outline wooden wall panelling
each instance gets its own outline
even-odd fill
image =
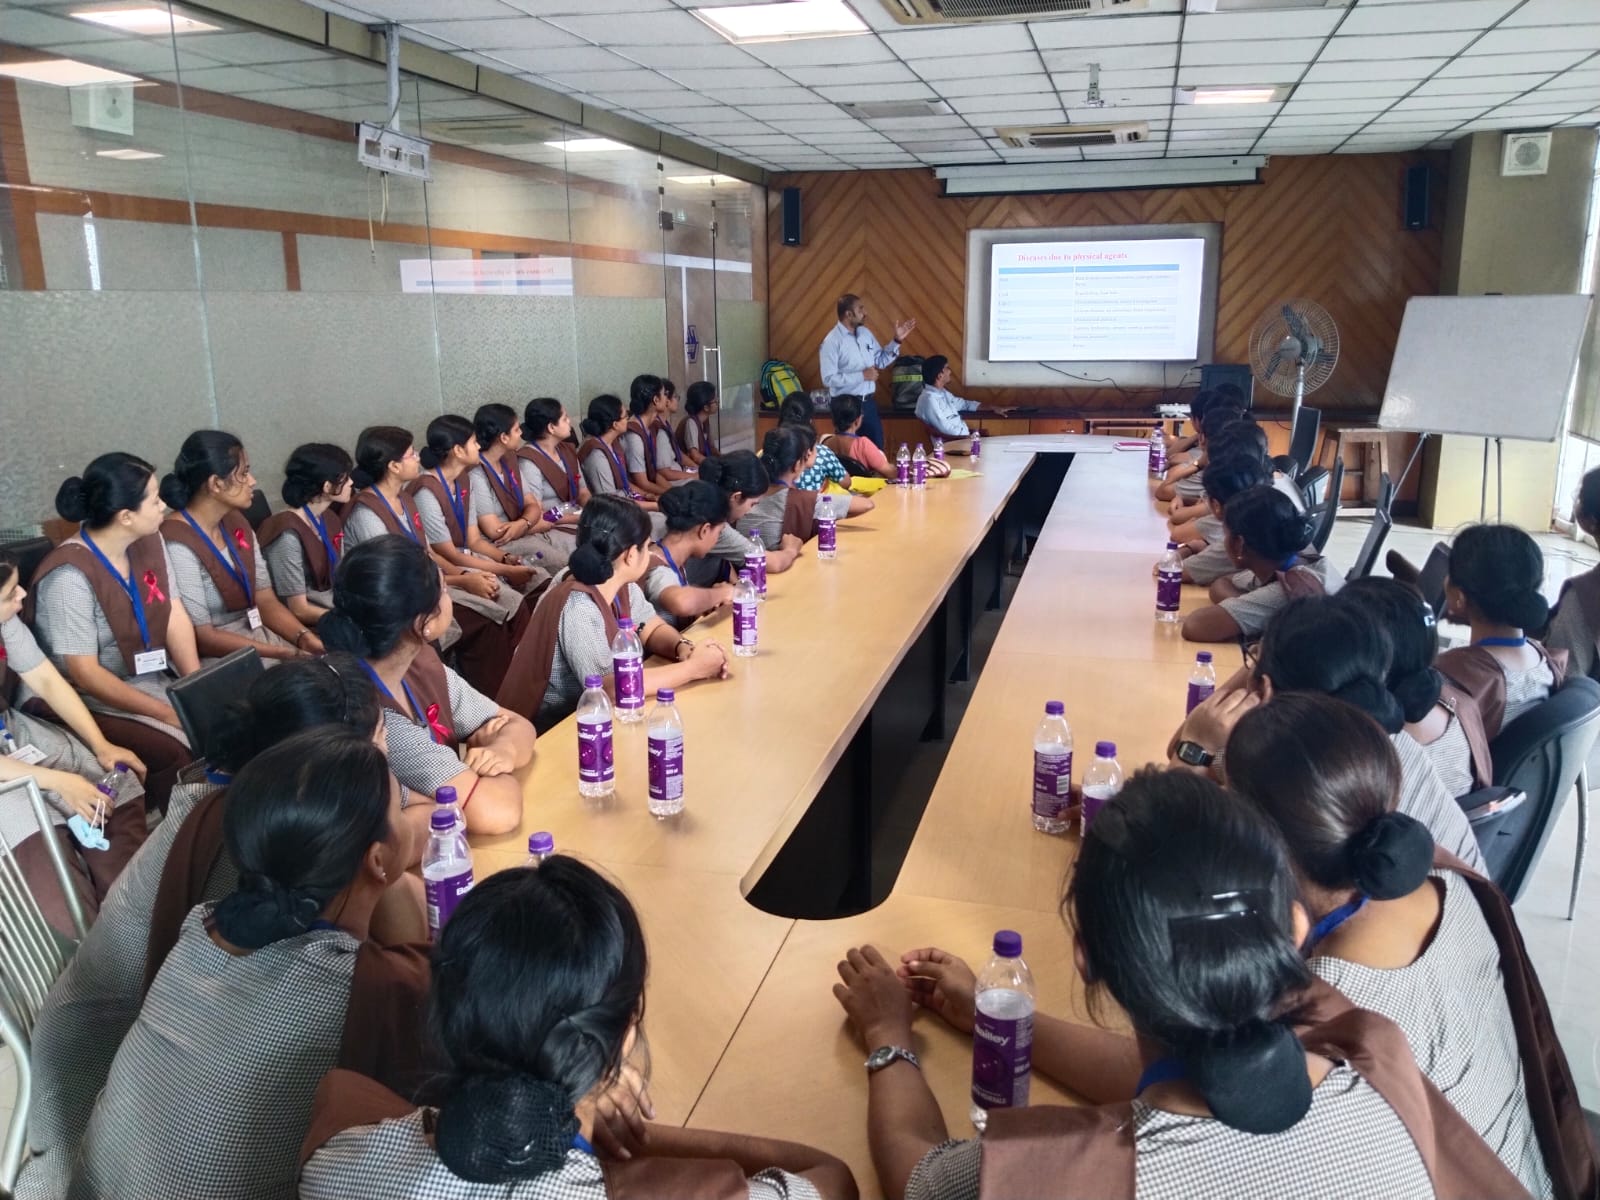
[[[1264,170],[1262,185],[944,199],[931,170],[800,173],[774,179],[768,191],[769,354],[795,364],[808,387],[820,386],[816,349],[833,323],[835,298],[849,290],[863,295],[873,331],[886,338],[897,316],[915,316],[919,323],[907,350],[921,354],[944,353],[959,365],[965,342],[966,235],[969,229],[1214,222],[1223,224],[1216,345],[1217,361],[1248,361],[1249,335],[1268,306],[1302,296],[1327,306],[1339,325],[1342,343],[1340,366],[1313,402],[1331,412],[1374,412],[1379,405],[1406,299],[1438,289],[1441,243],[1439,231],[1407,232],[1400,221],[1404,171],[1419,154],[1278,157]],[[1063,378],[1067,390],[1044,388],[961,388],[962,394],[993,404],[1055,407],[1088,412],[1149,407],[1161,398],[1161,390],[1075,385]],[[783,247],[779,208],[783,186],[800,186],[805,210],[805,245]],[[1270,410],[1288,403],[1258,388],[1258,404]],[[1182,371],[1171,371],[1174,390]]]

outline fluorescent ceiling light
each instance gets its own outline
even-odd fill
[[[144,6],[78,10],[68,14],[74,18],[135,34],[180,34],[221,30],[222,27],[169,11],[166,6]]]
[[[740,182],[733,177],[721,174],[702,174],[694,175],[668,176],[668,180],[675,183],[698,186],[725,184],[735,184]]]
[[[841,36],[867,33],[867,25],[841,0],[782,0],[779,2],[690,9],[694,15],[732,43],[747,43]]]
[[[76,86],[101,83],[140,83],[137,76],[110,70],[63,57],[32,61],[0,63],[0,75],[35,83],[57,86]]]
[[[1064,192],[1115,189],[1255,183],[1268,158],[1264,155],[1112,160],[1076,162],[938,166],[934,168],[947,196],[999,194],[1015,192]]]
[[[162,153],[130,148],[113,149],[97,151],[96,156],[123,161],[138,161],[163,158]]]
[[[576,138],[564,140],[546,141],[544,145],[569,152],[598,152],[627,149],[624,144],[605,138],[593,137],[589,138]]]
[[[1178,87],[1176,97],[1179,103],[1202,105],[1241,105],[1275,103],[1286,99],[1289,89],[1287,85],[1254,85],[1233,87]]]

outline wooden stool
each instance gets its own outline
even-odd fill
[[[1381,476],[1389,471],[1388,446],[1389,432],[1383,430],[1367,428],[1363,429],[1342,429],[1337,432],[1338,447],[1336,457],[1344,457],[1347,464],[1352,460],[1344,452],[1348,444],[1362,447],[1362,462],[1358,469],[1361,477],[1360,498],[1365,503],[1375,503],[1379,493]]]

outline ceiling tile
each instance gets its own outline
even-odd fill
[[[631,45],[614,47],[617,53],[634,62],[665,70],[675,68],[682,70],[690,68],[720,70],[757,68],[763,65],[739,47],[724,42],[714,44],[692,45]]]
[[[1172,66],[1143,69],[1117,68],[1101,71],[1102,90],[1109,91],[1153,87],[1171,87],[1174,76]],[[1087,88],[1090,72],[1085,68],[1080,70],[1059,70],[1051,72],[1053,80],[1059,89],[1080,90]]]
[[[1419,81],[1440,70],[1448,60],[1443,58],[1425,59],[1383,59],[1371,61],[1328,61],[1320,60],[1309,67],[1305,75],[1305,83],[1395,80]]]
[[[1375,60],[1402,59],[1447,56],[1460,52],[1475,36],[1473,32],[1460,30],[1435,33],[1356,37],[1335,36],[1319,57],[1319,64],[1353,60],[1364,62]]]
[[[1413,96],[1397,101],[1389,111],[1398,113],[1439,114],[1463,114],[1474,116],[1506,98],[1502,93],[1468,96]]]
[[[1595,7],[1592,0],[1525,0],[1525,3],[1503,21],[1503,26],[1508,27],[1546,25],[1565,25],[1594,20]]]
[[[679,71],[671,67],[658,67],[662,74],[678,83],[707,95],[715,96],[720,92],[736,89],[769,88],[777,90],[793,88],[794,84],[782,73],[770,67],[755,66],[704,72]]]
[[[655,10],[669,10],[674,7],[670,0],[503,0],[506,4],[527,14],[538,16],[565,16],[588,15],[598,13],[634,13]],[[432,0],[433,5],[436,9],[440,0]],[[453,10],[455,6],[455,0],[448,0]]]
[[[1346,13],[1339,8],[1200,14],[1189,17],[1182,28],[1185,42],[1271,39],[1324,38],[1332,33]]]
[[[1165,44],[1066,48],[1056,48],[1043,51],[1046,68],[1051,71],[1072,71],[1086,69],[1090,63],[1100,64],[1104,76],[1119,68],[1147,69],[1176,66],[1179,45],[1175,42]]]
[[[554,72],[545,73],[543,77],[568,88],[585,90],[597,94],[617,94],[622,90],[636,88],[644,90],[652,87],[659,78],[652,72],[638,67],[629,70]]]
[[[895,60],[889,62],[855,65],[812,67],[788,67],[783,70],[789,78],[807,87],[836,86],[880,81],[885,83],[916,82],[918,77],[903,63]]]
[[[1536,103],[1516,102],[1504,104],[1493,110],[1495,115],[1515,115],[1531,117],[1567,117],[1588,111],[1592,106],[1593,102],[1592,98],[1584,102],[1553,103],[1543,102]]]
[[[1103,90],[1103,96],[1114,107],[1156,105],[1170,105],[1173,101],[1173,93],[1170,87],[1163,88],[1139,88]],[[1081,98],[1083,94],[1082,88],[1058,88],[1059,94],[1069,101]]]
[[[1033,94],[1044,96],[1052,96],[1056,90],[1050,76],[1042,74],[1004,75],[987,78],[966,79],[945,81],[933,86],[940,95],[952,99],[965,96],[1002,95],[1015,96]]]
[[[1073,18],[1029,24],[1033,40],[1041,50],[1059,48],[1078,50],[1094,48],[1177,42],[1183,23],[1179,17],[1123,14],[1099,19]]]
[[[1025,108],[1006,106],[964,111],[963,115],[975,126],[988,126],[1060,122],[1065,119],[1063,108],[1057,104],[1052,106],[1036,106]]]
[[[1444,2],[1421,4],[1416,3],[1381,5],[1357,4],[1339,27],[1340,35],[1363,35],[1436,32],[1443,30],[1486,30],[1517,5],[1517,0],[1444,0]]]
[[[1248,65],[1262,62],[1264,52],[1270,54],[1274,62],[1295,62],[1303,66],[1317,56],[1324,43],[1324,39],[1289,39],[1272,42],[1269,46],[1247,41],[1229,42],[1184,42],[1180,58],[1180,69],[1187,69],[1193,66],[1232,65]]]
[[[1472,95],[1486,89],[1524,91],[1537,86],[1553,76],[1548,73],[1526,73],[1506,75],[1470,77],[1440,77],[1426,81],[1417,88],[1417,95]]]
[[[520,16],[502,19],[421,21],[408,25],[410,29],[436,37],[468,49],[483,50],[514,48],[569,46],[583,44],[577,36],[534,18]]]
[[[1526,73],[1542,71],[1552,72],[1564,70],[1590,56],[1588,51],[1576,49],[1519,54],[1489,55],[1463,55],[1439,69],[1439,77],[1458,77]]]
[[[948,153],[928,152],[919,153],[919,159],[929,165],[971,165],[997,163],[1002,160],[992,150],[986,147],[963,152],[952,152]]]
[[[1104,120],[1119,121],[1160,121],[1164,123],[1168,120],[1172,105],[1125,105],[1117,104],[1096,110],[1079,108],[1079,112],[1099,112]]]
[[[621,29],[616,15],[604,14],[550,17],[550,22],[560,28],[596,43],[610,43],[622,34],[634,45],[664,45],[729,44],[716,32],[686,11],[670,11],[629,13]]]
[[[832,101],[851,103],[878,100],[886,101],[899,100],[935,99],[935,95],[926,84],[918,83],[899,83],[882,85],[866,84],[831,87],[820,87],[816,89],[819,94]]]
[[[441,17],[441,5],[435,0],[360,0],[356,7],[392,21],[405,22]],[[499,0],[449,0],[448,14],[453,17],[472,18],[515,17],[519,9]]]
[[[782,104],[771,104],[763,102],[739,105],[739,111],[754,119],[778,123],[795,118],[805,113],[814,113],[825,116],[839,112],[831,102],[807,95],[805,102],[796,101]]]
[[[1600,23],[1580,25],[1567,25],[1559,28],[1537,27],[1493,30],[1485,34],[1465,52],[1470,55],[1539,53],[1550,50],[1586,49],[1592,51],[1600,48]],[[1595,15],[1600,15],[1600,3],[1594,9]]]
[[[1390,106],[1392,99],[1386,97],[1376,98],[1372,97],[1350,98],[1339,100],[1300,100],[1297,96],[1282,107],[1282,115],[1322,115],[1371,113],[1382,111]]]
[[[1600,88],[1589,86],[1566,87],[1560,86],[1563,77],[1557,75],[1550,84],[1529,92],[1526,98],[1531,101],[1537,100],[1560,101],[1572,102],[1575,107],[1586,110],[1600,100]]]
[[[1031,50],[1023,52],[975,55],[967,57],[946,57],[917,60],[914,65],[917,75],[936,85],[944,81],[960,79],[994,77],[1006,74],[1028,74],[1043,71],[1043,66],[1039,55]]]
[[[859,35],[843,37],[824,38],[749,44],[746,48],[750,54],[773,66],[821,66],[892,61],[895,56],[876,35]]]
[[[576,46],[564,48],[559,55],[535,48],[505,49],[496,52],[496,56],[518,69],[541,74],[556,72],[627,70],[633,68],[636,64],[599,46]]]
[[[882,39],[895,54],[907,61],[930,57],[1024,51],[1033,48],[1024,25],[966,25],[950,29],[910,30],[883,34]]]
[[[1304,62],[1275,62],[1230,66],[1185,66],[1178,69],[1176,85],[1186,87],[1216,85],[1236,85],[1259,84],[1285,85],[1295,83],[1307,69]]]
[[[1321,100],[1366,97],[1379,97],[1396,98],[1406,93],[1413,85],[1409,82],[1386,79],[1371,79],[1355,81],[1310,81],[1297,84],[1291,99]]]

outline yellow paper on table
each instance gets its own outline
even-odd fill
[[[888,481],[883,478],[875,476],[853,476],[850,490],[860,495],[869,496],[880,490],[887,485]],[[842,494],[848,494],[834,482],[830,481],[827,491],[836,491]]]
[[[955,479],[961,479],[978,477],[981,472],[963,468],[952,468],[949,474],[948,478]]]

